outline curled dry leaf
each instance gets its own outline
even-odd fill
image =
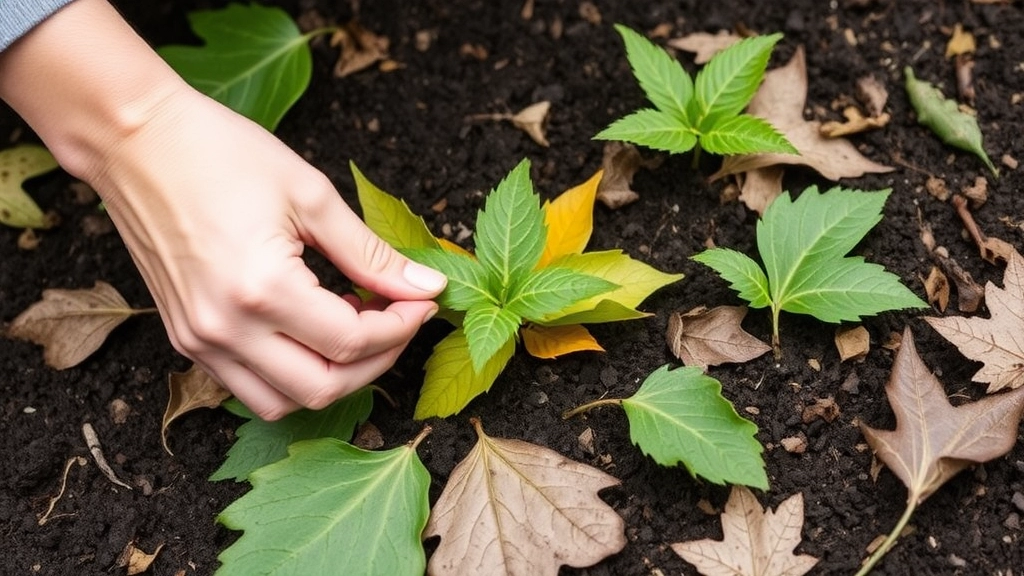
[[[859,360],[865,357],[868,353],[870,349],[870,337],[868,331],[861,325],[857,326],[837,329],[835,336],[835,344],[839,353],[841,361],[853,359]]]
[[[21,228],[34,228],[39,229],[50,228],[54,223],[52,219],[47,217],[38,206],[24,190],[22,186],[26,180],[50,171],[58,167],[57,162],[45,147],[34,145],[20,145],[0,151],[0,224]]]
[[[8,336],[29,340],[44,347],[44,360],[50,366],[58,370],[75,366],[84,360],[101,346],[111,331],[132,315],[156,311],[152,309],[133,309],[111,285],[98,280],[93,288],[76,290],[50,289],[44,291],[42,300],[33,304],[13,320],[8,332]]]
[[[804,165],[812,168],[830,180],[858,177],[866,173],[884,173],[894,170],[865,158],[848,140],[826,138],[820,134],[820,122],[804,120],[803,115],[807,93],[807,75],[804,51],[801,46],[784,67],[768,71],[762,84],[747,109],[748,113],[766,119],[784,135],[799,151],[799,155],[783,154],[762,154],[727,156],[718,172],[711,176],[712,181],[728,175],[774,165]]]
[[[706,539],[673,544],[672,549],[686,561],[694,565],[700,573],[709,576],[801,576],[813,568],[818,562],[817,558],[804,554],[794,554],[794,549],[800,544],[804,515],[802,494],[796,494],[781,503],[774,512],[763,509],[752,492],[747,487],[737,486],[732,489],[721,518],[724,539],[720,541]]]
[[[697,54],[694,59],[694,64],[705,64],[717,53],[741,40],[741,37],[726,30],[721,30],[715,34],[703,32],[693,33],[683,37],[670,40],[666,43],[671,47]]]
[[[859,78],[856,84],[856,97],[865,107],[871,116],[879,116],[883,113],[888,97],[888,92],[886,88],[873,74]]]
[[[923,282],[929,304],[937,307],[940,312],[944,312],[947,308],[950,295],[950,288],[948,279],[938,266],[933,266],[928,276]]]
[[[741,190],[739,198],[748,208],[762,215],[773,200],[782,193],[784,170],[781,166],[767,166],[736,175],[741,179]]]
[[[641,167],[652,168],[661,162],[657,160],[644,160],[637,149],[632,144],[616,141],[610,141],[605,144],[603,151],[602,166],[603,175],[598,188],[597,199],[610,209],[615,210],[632,203],[639,199],[639,195],[631,187],[634,175]]]
[[[483,431],[479,421],[472,419],[479,440],[470,453],[453,471],[443,492],[432,511],[424,537],[440,536],[441,540],[428,565],[428,574],[435,576],[464,575],[555,576],[562,564],[577,567],[589,566],[622,549],[626,543],[623,519],[596,495],[598,491],[618,484],[618,480],[599,470],[571,460],[549,449],[520,441],[488,437]]]
[[[153,562],[164,546],[164,543],[160,543],[150,555],[137,546],[135,541],[130,541],[125,547],[115,562],[116,567],[121,568],[127,568],[127,576],[133,576],[144,573],[148,570]]]
[[[548,101],[542,101],[531,105],[512,116],[510,120],[515,127],[527,133],[534,142],[543,147],[549,147],[549,143],[545,134],[545,124],[552,104]]]
[[[726,363],[742,363],[758,357],[771,350],[770,346],[742,329],[741,323],[747,312],[747,306],[720,306],[710,310],[701,306],[684,313],[676,311],[670,316],[666,338],[672,352],[688,366],[697,366],[706,371],[708,367]]]
[[[364,28],[353,20],[339,29],[331,38],[330,43],[331,47],[340,47],[340,55],[334,69],[334,76],[341,78],[365,69],[379,61],[385,60],[388,56],[389,40],[385,37],[379,36]]]
[[[985,287],[985,300],[991,315],[989,319],[960,317],[926,318],[927,322],[941,335],[955,345],[968,358],[985,364],[973,377],[973,381],[988,384],[988,392],[993,392],[1006,388],[1019,388],[1024,386],[1024,257],[1015,251],[1008,260],[1003,280],[1004,287],[1000,289],[990,282]]]
[[[843,115],[846,119],[845,122],[840,122],[832,121],[824,123],[820,126],[821,134],[829,138],[834,138],[858,133],[881,128],[887,125],[891,118],[889,114],[885,113],[878,116],[865,117],[856,106],[848,106],[843,111]]]
[[[200,408],[213,408],[218,406],[225,400],[231,397],[231,393],[218,383],[197,365],[193,364],[186,373],[173,373],[168,377],[169,387],[169,396],[161,427],[161,438],[164,448],[170,455],[174,453],[168,448],[166,433],[170,423],[185,413]]]

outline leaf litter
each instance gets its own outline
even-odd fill
[[[167,453],[173,455],[167,443],[167,431],[170,424],[185,413],[201,408],[214,408],[220,406],[224,401],[232,396],[230,392],[211,377],[201,368],[194,363],[185,373],[173,373],[169,375],[168,382],[169,394],[160,429],[162,445]]]
[[[742,329],[741,324],[747,312],[747,306],[719,306],[709,310],[703,305],[686,312],[676,311],[669,318],[666,337],[670,350],[688,366],[697,366],[706,371],[708,367],[726,363],[743,363],[758,357],[772,350],[769,345]]]

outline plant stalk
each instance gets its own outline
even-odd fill
[[[774,306],[772,308],[772,347],[774,354],[776,360],[780,360],[782,355],[779,328],[779,321],[780,309]]]
[[[610,405],[622,405],[622,399],[613,398],[615,399],[601,399],[593,401],[563,412],[562,417],[565,420],[569,419],[575,416],[589,411],[598,407]]]
[[[693,149],[693,153],[692,162],[691,168],[695,171],[699,170],[699,166],[702,148],[701,147],[700,140],[698,139]]]
[[[895,544],[917,506],[918,498],[914,494],[908,500],[906,509],[894,528],[882,543],[868,558],[861,568],[856,574],[856,576],[867,576],[872,569],[891,548]]]

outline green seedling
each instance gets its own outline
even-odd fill
[[[563,416],[568,418],[604,405],[620,405],[626,413],[632,441],[661,466],[674,466],[681,461],[690,473],[718,484],[738,484],[767,489],[768,481],[762,456],[763,448],[756,439],[757,425],[739,416],[733,406],[721,393],[721,384],[697,367],[685,367],[673,370],[663,366],[650,375],[632,397],[623,399],[600,399],[566,412]]]
[[[693,79],[671,55],[636,32],[622,25],[615,25],[625,43],[627,58],[642,89],[655,108],[642,109],[618,120],[596,135],[595,139],[624,141],[675,154],[694,150],[694,167],[698,162],[701,148],[718,155],[761,153],[798,153],[794,146],[765,120],[742,112],[753,97],[763,79],[772,48],[782,38],[781,34],[748,38],[720,51]]]
[[[899,278],[879,265],[865,262],[863,258],[845,256],[881,219],[881,212],[890,191],[866,192],[834,188],[822,194],[813,186],[805,190],[794,202],[787,191],[774,201],[757,224],[757,246],[764,264],[764,270],[748,256],[731,249],[713,248],[696,255],[692,258],[714,269],[754,308],[771,307],[773,331],[772,342],[776,355],[780,356],[779,317],[781,311],[812,315],[822,321],[835,323],[859,320],[861,316],[873,315],[890,310],[927,307],[926,303],[899,282]]]

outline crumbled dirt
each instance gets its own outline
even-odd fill
[[[898,171],[843,183],[861,189],[893,188],[882,222],[854,251],[892,271],[920,295],[932,261],[918,238],[918,217],[931,224],[937,241],[979,282],[1001,281],[1002,269],[982,261],[951,206],[924,190],[929,175],[943,178],[953,192],[986,175],[990,200],[974,213],[982,229],[1022,248],[1022,172],[1004,167],[995,180],[975,157],[950,149],[916,123],[902,88],[902,67],[955,93],[955,68],[943,55],[949,32],[958,22],[977,36],[976,106],[990,156],[1023,159],[1024,9],[1019,2],[997,5],[918,0],[664,1],[595,1],[602,24],[581,17],[578,1],[537,1],[531,20],[520,18],[521,2],[382,0],[361,5],[361,24],[391,39],[391,56],[404,66],[388,73],[372,69],[338,80],[330,76],[336,55],[324,42],[314,45],[315,74],[309,90],[281,124],[278,135],[331,178],[351,203],[356,195],[346,163],[351,159],[382,188],[401,196],[439,232],[445,224],[471,226],[484,193],[523,157],[532,158],[537,189],[547,198],[588,178],[599,167],[603,146],[590,138],[610,121],[645,104],[611,24],[619,21],[646,32],[667,23],[675,35],[743,26],[759,32],[785,32],[772,64],[785,62],[799,43],[807,47],[809,81],[808,118],[841,119],[831,102],[854,93],[857,79],[872,72],[889,86],[892,121],[887,129],[851,138],[867,156]],[[147,552],[164,543],[152,574],[212,574],[218,552],[237,537],[213,522],[217,513],[246,490],[245,484],[207,482],[231,443],[238,420],[223,411],[203,410],[176,421],[170,433],[173,458],[161,450],[159,430],[168,373],[189,367],[171,348],[157,317],[132,318],[84,365],[58,373],[44,366],[40,350],[26,342],[2,341],[0,351],[0,518],[5,574],[107,574],[130,539]],[[721,183],[705,183],[720,161],[707,156],[696,173],[685,155],[636,176],[641,201],[614,212],[598,207],[592,249],[621,248],[663,270],[684,272],[687,278],[650,298],[642,307],[656,315],[645,320],[591,328],[608,353],[579,353],[554,362],[517,355],[492,389],[458,416],[430,422],[435,431],[418,450],[433,478],[433,499],[475,439],[467,416],[480,416],[489,434],[532,441],[607,470],[623,482],[602,495],[626,519],[629,543],[623,552],[589,569],[562,569],[563,574],[611,575],[694,574],[667,546],[675,541],[720,536],[719,520],[697,508],[703,498],[720,510],[729,489],[695,480],[682,468],[661,469],[630,443],[624,414],[610,407],[566,422],[561,411],[604,395],[629,396],[652,370],[673,360],[663,339],[668,316],[674,310],[739,302],[716,275],[688,259],[709,240],[753,254],[756,217],[735,202],[720,204]],[[969,379],[977,368],[912,314],[886,314],[865,321],[873,346],[865,361],[841,363],[833,342],[835,326],[789,314],[782,319],[784,355],[710,370],[740,411],[758,424],[772,487],[759,498],[772,507],[797,491],[804,494],[806,517],[800,551],[822,558],[815,574],[852,574],[875,536],[889,532],[903,509],[907,491],[888,470],[871,478],[872,458],[856,423],[887,427],[894,422],[883,391],[894,354],[881,345],[909,323],[923,358],[958,402],[984,391]],[[919,508],[906,535],[876,570],[882,574],[1008,574],[1024,567],[1019,501],[1024,501],[1024,443],[1007,456],[960,474]],[[76,204],[69,177],[57,173],[30,183],[38,203],[59,213],[63,222],[30,253],[16,248],[18,231],[0,228],[0,320],[8,322],[49,288],[90,287],[98,278],[111,283],[136,307],[153,304],[117,234],[85,235],[82,227],[96,218],[95,206]],[[440,321],[429,324],[381,384],[400,402],[397,409],[380,402],[372,417],[389,447],[406,442],[422,428],[411,417],[424,359],[448,328]],[[189,42],[185,11],[221,2],[120,3],[145,37],[154,43]],[[112,485],[93,464],[71,467],[66,491],[46,526],[36,522],[59,487],[66,459],[88,453],[80,427],[92,422],[116,473],[137,489],[130,491]],[[507,123],[463,122],[471,114],[514,111],[545,98],[553,102],[545,149]],[[351,9],[324,2],[281,2],[295,17],[314,6],[326,19],[347,20]],[[833,422],[801,420],[803,408],[831,395],[841,412]],[[0,108],[0,135],[20,143],[34,138],[9,110]],[[752,310],[744,327],[764,339],[771,333],[767,313]],[[797,169],[788,171],[785,186],[829,185],[815,174]],[[309,258],[327,284],[343,290],[345,282],[318,257]],[[789,454],[779,441],[803,434],[807,451]],[[124,423],[114,423],[109,406],[119,400],[131,408]],[[594,431],[594,457],[576,439],[587,426]],[[437,35],[425,52],[417,49],[417,31]],[[438,215],[429,208],[442,198],[448,207]]]

